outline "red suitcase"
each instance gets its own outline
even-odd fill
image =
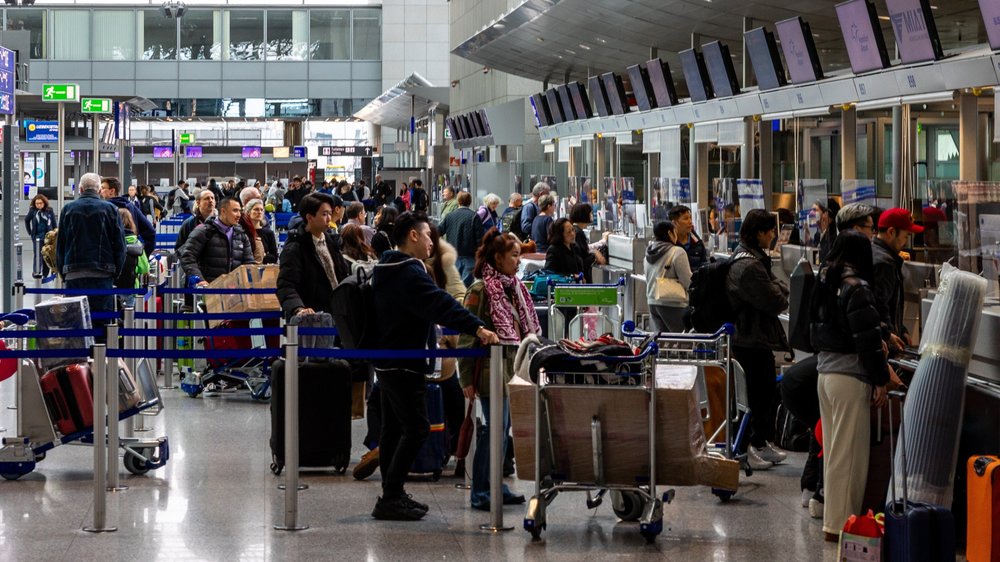
[[[57,429],[65,436],[82,431],[93,426],[93,402],[92,375],[87,363],[69,365],[52,370],[39,378],[44,399]]]

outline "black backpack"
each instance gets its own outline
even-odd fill
[[[127,244],[125,261],[120,273],[115,280],[114,284],[116,288],[123,288],[130,289],[135,288],[135,283],[138,276],[136,270],[138,264],[139,258],[143,251],[143,247],[141,243],[137,242],[132,244]]]
[[[330,311],[342,343],[346,349],[370,349],[373,343],[375,328],[373,314],[375,298],[372,283],[372,277],[362,269],[358,269],[356,275],[345,278],[334,290],[331,297]]]
[[[525,238],[525,234],[521,227],[522,207],[511,213],[501,218],[501,231],[515,235],[518,239],[523,241]]]
[[[788,335],[791,348],[812,353],[814,349],[810,340],[811,306],[812,296],[816,282],[816,277],[808,260],[803,259],[798,262],[790,277],[789,290],[790,297]]]
[[[731,323],[735,321],[736,314],[728,298],[726,284],[730,267],[735,261],[746,258],[754,258],[751,254],[744,252],[738,252],[728,259],[711,262],[694,271],[689,289],[689,327],[700,333],[710,334],[715,332],[725,323]]]

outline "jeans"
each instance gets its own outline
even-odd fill
[[[466,408],[466,404],[457,373],[448,379],[439,383],[442,391],[445,413],[446,427],[449,437],[449,453],[453,455],[456,451],[458,443],[459,434],[465,417]]]
[[[65,281],[65,289],[113,289],[113,280],[110,276],[105,278],[81,278]],[[113,312],[115,309],[115,295],[88,295],[87,297],[91,313],[100,312]],[[108,320],[92,320],[93,327],[99,329],[104,329],[106,325],[111,322]],[[95,339],[98,343],[102,343],[106,342],[106,336],[101,336]]]
[[[42,256],[41,251],[43,244],[43,239],[35,239],[32,241],[33,245],[33,269],[32,271],[33,277],[38,277],[43,278],[49,275],[50,271]]]
[[[382,477],[383,500],[403,496],[406,478],[430,432],[425,396],[426,392],[426,383],[423,376],[411,372],[391,369],[378,371],[381,394],[382,420],[379,444],[380,452],[380,470]]]
[[[489,424],[490,414],[489,399],[481,397],[480,403],[486,422],[480,429],[478,434],[472,472],[472,483],[470,499],[473,506],[481,506],[490,502],[490,476],[489,472],[490,462]],[[502,440],[501,451],[505,451],[510,427],[510,419],[509,400],[504,396],[503,403],[503,419],[504,429],[502,433]],[[513,494],[504,482],[502,489],[504,498]]]
[[[475,257],[457,256],[456,266],[461,276],[464,283],[467,287],[472,285],[474,279]]]

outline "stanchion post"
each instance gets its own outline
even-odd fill
[[[23,395],[23,387],[22,389],[23,376],[22,361],[18,358],[15,376],[15,404],[11,407],[7,407],[16,410],[16,430],[18,436],[22,435],[23,425],[22,411],[20,407],[21,396]],[[21,281],[14,284],[13,290],[14,304],[15,310],[21,310],[23,307],[25,286]],[[27,340],[22,339],[18,341],[17,349],[27,349]]]
[[[123,328],[130,330],[135,329],[135,311],[134,307],[125,307],[123,311]],[[124,428],[123,438],[130,438],[134,437],[134,418],[126,421]],[[133,356],[125,359],[126,367],[134,378],[136,374],[136,360]],[[124,338],[124,349],[130,350],[136,349],[136,336],[129,336]],[[112,362],[116,369],[119,361],[112,361]]]
[[[94,464],[94,482],[93,486],[94,500],[93,520],[91,526],[85,526],[83,530],[89,532],[113,532],[118,528],[107,525],[106,500],[106,443],[104,437],[106,426],[107,404],[99,397],[106,396],[107,376],[107,365],[105,344],[98,344],[93,346],[94,368],[94,395],[93,408],[94,430],[93,456]]]
[[[107,491],[123,491],[129,487],[119,483],[118,451],[119,447],[119,424],[118,407],[119,399],[118,366],[117,357],[106,361],[106,382],[107,426]],[[110,349],[116,349],[118,345],[118,324],[112,323],[107,326],[107,341]],[[95,442],[104,436],[95,434]]]
[[[309,529],[307,525],[301,525],[298,521],[298,503],[297,499],[299,472],[299,419],[298,415],[299,393],[298,360],[298,325],[290,325],[286,328],[286,341],[284,345],[285,370],[284,374],[285,392],[285,405],[284,420],[285,424],[284,445],[285,482],[284,499],[284,521],[282,525],[274,525],[275,530],[294,531]]]
[[[502,446],[504,433],[506,429],[503,422],[504,398],[503,346],[495,345],[490,347],[490,388],[489,437],[490,459],[489,471],[490,485],[490,523],[479,526],[481,530],[495,533],[504,531],[513,530],[512,526],[504,526],[503,519],[502,469],[505,451]]]
[[[173,382],[174,362],[174,358],[163,358],[163,370],[164,380],[162,389],[171,390],[175,387]],[[163,297],[163,311],[172,314],[176,312],[174,305],[174,294],[165,294]],[[174,350],[176,340],[175,336],[163,337],[163,345],[166,350]],[[171,288],[178,288],[177,275],[178,268],[170,271],[169,280],[169,284]],[[163,321],[163,325],[167,330],[171,330],[175,328],[177,324],[173,319]]]

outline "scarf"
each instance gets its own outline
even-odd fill
[[[515,329],[513,315],[510,304],[513,303],[513,308],[517,312],[523,334],[541,334],[540,324],[529,294],[525,286],[516,277],[500,273],[487,263],[483,271],[483,278],[490,316],[501,344],[517,344],[521,342]],[[510,289],[513,293],[513,297],[510,302],[506,296],[506,291]]]

